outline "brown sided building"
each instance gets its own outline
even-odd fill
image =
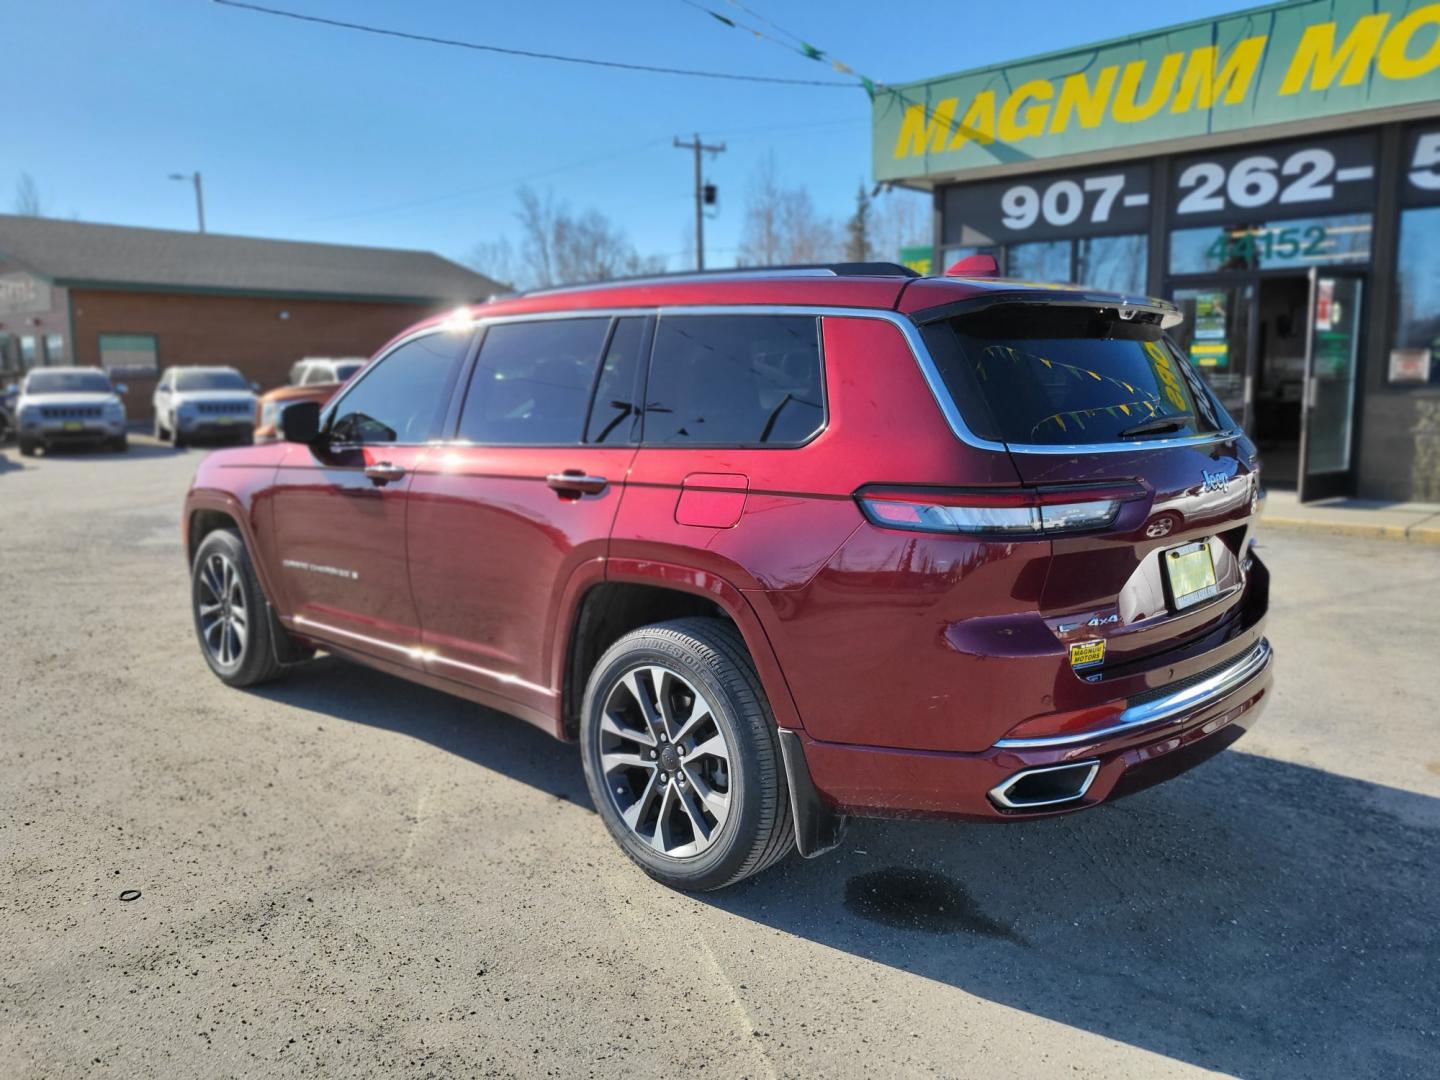
[[[311,243],[105,225],[51,219],[0,215],[0,374],[1,383],[35,367],[73,364],[102,366],[128,385],[127,410],[132,420],[148,420],[154,380],[165,366],[185,364],[230,365],[268,389],[285,382],[291,364],[305,356],[369,355],[397,332],[429,314],[504,291],[504,286],[430,252]]]

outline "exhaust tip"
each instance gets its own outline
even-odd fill
[[[1098,772],[1100,765],[1098,758],[1084,761],[1022,770],[995,787],[988,794],[993,803],[1005,809],[1026,810],[1074,802],[1084,797]]]

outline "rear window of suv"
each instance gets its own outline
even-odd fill
[[[1226,429],[1233,425],[1223,408],[1155,325],[1125,321],[1096,309],[1010,305],[929,325],[922,331],[949,395],[970,429],[980,437],[1013,444],[1050,445],[1093,444],[1189,436]]]

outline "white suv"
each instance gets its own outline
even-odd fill
[[[170,439],[178,449],[197,439],[210,438],[253,442],[257,384],[247,381],[235,368],[186,366],[166,368],[152,396],[156,439]]]
[[[34,370],[27,375],[21,385],[15,409],[15,419],[21,455],[32,456],[38,448],[49,450],[52,446],[80,443],[101,444],[112,450],[123,451],[127,449],[125,408],[119,395],[125,392],[125,386],[113,386],[106,371],[95,367],[53,367]]]

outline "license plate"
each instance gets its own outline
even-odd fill
[[[223,425],[232,424],[236,422],[235,418],[229,417],[217,417],[214,422]]]
[[[80,431],[84,430],[84,424],[80,421],[65,421],[63,424],[63,430],[68,431]]]
[[[1215,596],[1218,588],[1212,555],[1208,543],[1202,541],[1165,551],[1164,559],[1172,596],[1176,609],[1181,610]]]

